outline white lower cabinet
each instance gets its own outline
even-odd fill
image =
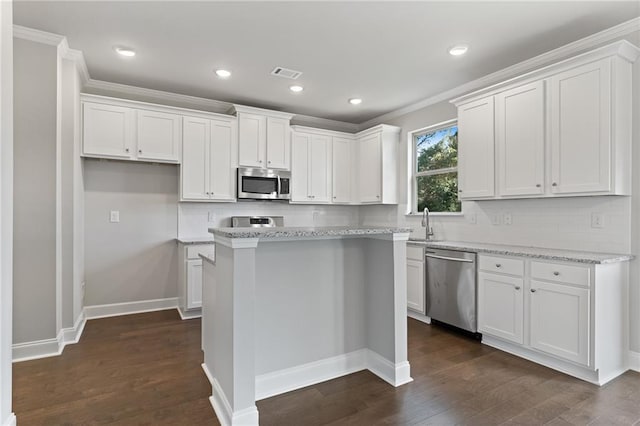
[[[424,248],[408,245],[407,248],[407,309],[426,315],[425,273],[425,269]]]
[[[478,277],[478,328],[480,332],[490,334],[518,344],[524,344],[524,282],[523,278],[484,272],[479,272]]]
[[[628,262],[622,262],[601,264],[543,261],[536,259],[482,255],[479,256],[478,289],[478,308],[479,330],[483,335],[484,343],[567,373],[600,386],[627,370],[626,350],[627,344]]]
[[[530,286],[530,344],[532,348],[584,365],[589,365],[589,290],[565,285],[532,280]]]
[[[202,258],[199,256],[201,253],[213,258],[215,254],[215,246],[212,244],[185,244],[179,243],[179,269],[178,274],[179,278],[178,289],[179,308],[180,314],[183,319],[187,319],[201,316],[202,298]]]

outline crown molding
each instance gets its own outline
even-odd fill
[[[352,134],[357,132],[360,129],[358,124],[328,119],[305,115],[295,114],[292,120],[292,124],[294,125],[318,128],[338,132],[348,133]]]
[[[13,37],[49,45],[56,46],[60,45],[64,41],[66,41],[66,37],[56,34],[34,29],[18,25],[13,25]]]
[[[610,28],[588,36],[555,49],[526,60],[480,78],[415,103],[384,114],[359,124],[360,129],[365,129],[380,123],[391,120],[437,103],[455,98],[472,91],[477,90],[523,73],[559,60],[565,59],[570,56],[638,31],[640,31],[640,16]]]

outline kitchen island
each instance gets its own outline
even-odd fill
[[[255,401],[368,368],[394,387],[411,381],[407,352],[406,272],[406,243],[410,230],[404,228],[346,227],[282,228],[218,228],[208,230],[215,236],[216,260],[203,256],[203,297],[202,330],[204,357],[203,367],[212,385],[211,402],[221,423],[235,425],[259,424]]]

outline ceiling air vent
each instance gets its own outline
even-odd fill
[[[289,69],[281,67],[276,67],[272,70],[271,74],[277,76],[290,79],[296,79],[302,75],[302,72]]]

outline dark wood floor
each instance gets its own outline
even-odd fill
[[[486,425],[510,424],[515,425],[640,425],[640,374],[631,372],[600,388],[488,347],[445,330],[409,320],[409,357],[414,382],[395,389],[367,371],[361,372],[258,402],[261,425],[446,425],[453,424]],[[211,389],[201,369],[200,320],[181,321],[174,310],[88,321],[80,343],[66,347],[62,356],[14,364],[14,408],[20,425],[83,425],[102,424],[125,425],[210,425],[218,423],[208,401]]]

